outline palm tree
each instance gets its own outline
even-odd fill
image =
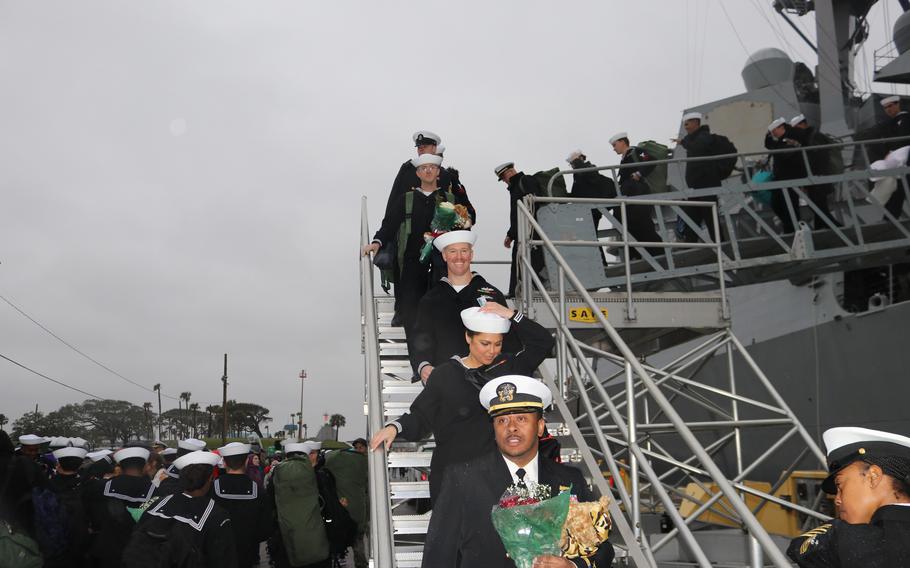
[[[191,393],[187,391],[183,392],[179,395],[179,399],[184,401],[184,408],[188,410],[189,408],[189,402],[191,397]],[[186,433],[187,437],[189,435],[188,430]],[[179,400],[178,402],[178,408],[179,406]]]
[[[152,402],[145,402],[142,407],[144,411],[147,429],[147,436],[149,440],[152,436],[152,423],[150,413],[152,406]]]
[[[3,426],[9,422],[8,418],[3,414],[0,414],[0,430],[3,430]]]
[[[335,440],[338,440],[340,426],[341,427],[345,426],[346,420],[344,416],[339,414],[333,414],[329,420],[329,425],[335,428]]]
[[[192,403],[190,406],[190,410],[192,411],[193,433],[194,437],[198,437],[197,422],[196,417],[197,419],[197,412],[200,407],[199,403]]]
[[[159,439],[161,436],[161,384],[160,383],[153,385],[153,390],[157,391],[158,397],[158,417],[157,424],[158,422],[157,435]]]

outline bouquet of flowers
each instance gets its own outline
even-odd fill
[[[562,555],[567,558],[589,557],[596,553],[599,546],[607,540],[612,526],[608,511],[609,498],[605,496],[598,501],[580,503],[573,499],[570,504],[560,544]]]
[[[491,515],[493,524],[507,552],[518,568],[531,568],[535,558],[542,555],[561,555],[560,540],[569,508],[570,492],[565,490],[555,497],[550,497],[550,486],[530,482],[527,487],[515,485],[510,486],[502,496],[497,506],[493,507]]]
[[[455,230],[466,230],[470,228],[472,224],[470,216],[467,209],[464,205],[456,204],[446,201],[439,202],[435,209],[433,218],[430,225],[430,231],[424,233],[425,244],[421,250],[421,253],[419,258],[420,262],[426,262],[432,251],[434,239],[439,236],[447,232]]]

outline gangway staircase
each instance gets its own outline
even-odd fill
[[[525,204],[519,204],[520,241],[544,247],[550,258],[555,286],[546,286],[532,269],[526,245],[520,251],[520,293],[517,305],[553,331],[556,337],[555,357],[542,364],[539,375],[554,393],[554,411],[548,415],[548,429],[561,436],[564,460],[578,464],[597,494],[613,496],[610,510],[615,528],[611,536],[619,565],[655,568],[681,562],[704,568],[712,567],[711,546],[692,526],[712,514],[748,536],[750,556],[741,566],[790,566],[781,549],[781,540],[773,538],[757,519],[763,508],[776,507],[798,511],[809,521],[827,519],[816,510],[819,503],[796,503],[768,488],[747,483],[748,475],[772,456],[799,448],[790,470],[810,459],[815,468],[824,463],[824,454],[730,330],[720,244],[679,243],[676,248],[714,248],[717,290],[709,292],[665,291],[638,292],[631,284],[628,259],[624,289],[591,294],[562,255],[559,241],[551,240]],[[433,441],[420,445],[370,453],[371,565],[379,568],[420,566],[422,544],[431,514],[412,509],[415,501],[429,497],[428,485],[421,475],[428,467]],[[371,435],[404,410],[422,386],[412,383],[403,331],[391,325],[392,298],[374,297],[373,267],[367,257],[361,259],[361,298],[368,423]],[[650,364],[632,350],[627,341],[653,331],[663,334],[683,329],[701,334],[702,344],[664,365]],[[705,358],[725,352],[731,372],[727,384],[700,384],[692,372]],[[673,528],[664,535],[650,535],[642,524],[642,509],[666,514]],[[603,339],[600,343],[586,342],[569,313],[572,306],[593,324]],[[781,429],[767,448],[746,447],[753,430]],[[365,197],[362,214],[361,243],[369,243]],[[732,449],[736,463],[722,467],[714,459]],[[630,199],[616,199],[608,205],[619,208],[623,217]],[[692,203],[660,199],[660,206],[679,208]],[[618,371],[594,369],[594,361],[609,361]],[[637,245],[625,234],[616,244],[627,250]],[[717,204],[704,202],[696,206],[707,207],[717,220]],[[534,241],[522,239],[522,233],[535,235]],[[695,409],[697,419],[683,415]]]

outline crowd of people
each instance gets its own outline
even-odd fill
[[[351,446],[328,451],[317,441],[286,440],[270,457],[256,439],[251,443],[232,442],[210,451],[205,441],[192,438],[179,440],[175,449],[157,441],[152,445],[139,441],[120,448],[90,451],[85,439],[20,435],[16,446],[6,432],[0,430],[0,566],[62,568],[176,567],[245,568],[256,566],[327,568],[343,565],[350,554],[357,568],[367,567],[366,540],[368,514],[366,440],[357,438]]]

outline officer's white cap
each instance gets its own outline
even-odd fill
[[[440,156],[443,156],[445,151],[445,146],[441,144],[438,144],[435,153],[436,154]]]
[[[881,442],[893,444],[910,448],[910,438],[900,435],[888,432],[858,427],[836,427],[828,430],[823,433],[823,439],[826,450],[829,456],[837,450],[849,445],[861,443],[865,444]]]
[[[194,438],[187,438],[178,442],[178,448],[191,451],[198,451],[202,450],[206,448],[206,444],[204,441]]]
[[[619,140],[624,138],[628,139],[629,137],[627,132],[619,132],[615,134],[608,140],[611,145],[615,143]]]
[[[461,311],[461,319],[466,328],[472,331],[480,333],[489,333],[504,334],[508,332],[511,325],[511,321],[493,313],[481,312],[479,307],[472,307]]]
[[[499,165],[494,168],[494,174],[498,177],[496,178],[501,178],[502,174],[507,170],[514,167],[514,162],[506,162]]]
[[[441,142],[441,137],[433,132],[427,131],[419,131],[412,134],[412,139],[416,146],[431,144],[438,146]]]
[[[303,452],[308,454],[314,451],[322,450],[322,442],[318,441],[310,440],[305,442],[300,445],[303,447]]]
[[[49,441],[47,438],[31,434],[27,434],[19,437],[18,441],[22,445],[40,445]]]
[[[82,459],[86,458],[87,452],[84,448],[72,447],[64,447],[59,449],[52,452],[55,458],[59,460],[59,459],[69,457],[76,457]]]
[[[218,448],[218,453],[222,456],[226,457],[238,455],[245,455],[250,453],[252,445],[238,442],[231,442],[222,447]]]
[[[774,130],[774,129],[786,124],[787,124],[787,122],[783,117],[779,117],[773,121],[768,125],[768,130],[769,132]]]
[[[799,114],[795,116],[789,121],[790,125],[794,127],[803,122],[807,120],[804,114]]]
[[[221,456],[212,452],[199,450],[188,453],[175,460],[174,465],[179,471],[190,465],[201,464],[213,466],[217,465],[221,458]]]
[[[895,103],[900,103],[900,97],[896,95],[892,95],[894,96],[889,96],[881,99],[880,103],[882,107]]]
[[[426,153],[419,156],[411,161],[415,168],[427,164],[433,164],[438,166],[442,164],[443,158],[435,154]]]
[[[492,380],[485,384],[479,394],[479,401],[491,415],[507,413],[511,411],[521,411],[527,409],[537,409],[542,410],[552,403],[552,394],[549,388],[542,382],[534,378],[520,375],[507,375]]]
[[[303,442],[292,442],[284,444],[284,450],[286,454],[295,453],[303,453],[308,454],[310,450],[308,448],[307,444]]]
[[[114,453],[113,456],[114,460],[118,463],[124,460],[132,458],[140,458],[144,460],[148,459],[150,452],[148,449],[140,447],[131,447],[127,448],[124,448]]]
[[[98,451],[89,452],[85,455],[93,462],[96,462],[109,457],[113,452],[107,449],[97,450]]]
[[[174,455],[177,453],[177,449],[173,448],[165,448],[160,452],[162,456],[167,456]]]
[[[693,120],[704,121],[704,115],[699,112],[690,112],[684,114],[682,118],[682,122],[684,123],[689,120]]]
[[[435,238],[433,242],[435,248],[441,252],[449,245],[460,243],[467,243],[473,246],[476,241],[476,235],[473,231],[463,230],[458,230],[454,231],[450,231]]]

